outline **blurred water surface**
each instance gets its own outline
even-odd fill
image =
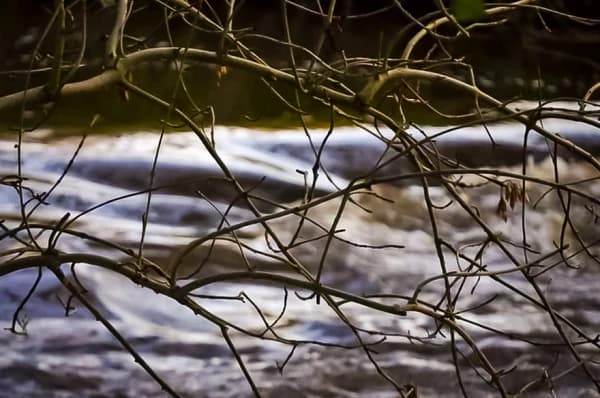
[[[29,320],[27,337],[0,332],[0,397],[38,397],[165,396],[158,386],[81,306],[66,319],[59,298],[66,299],[69,293],[47,272],[25,310]],[[164,379],[185,396],[228,397],[250,396],[250,390],[216,327],[173,302],[137,286],[123,278],[92,267],[80,266],[77,271],[95,303]],[[338,236],[355,244],[335,241],[329,251],[322,282],[359,294],[377,293],[411,295],[418,283],[441,272],[421,187],[410,181],[373,187],[387,202],[367,193],[353,197],[369,212],[355,205],[346,207],[340,222]],[[305,131],[258,132],[239,128],[217,127],[214,136],[216,150],[246,189],[280,203],[300,203],[313,179],[314,149],[324,146],[315,194],[324,196],[392,156],[377,134],[391,139],[391,134],[340,126],[329,137],[326,130],[310,131],[310,143]],[[152,194],[144,255],[164,264],[180,246],[218,227],[224,211],[230,225],[253,218],[246,206],[227,207],[236,195],[194,133],[174,133],[164,136],[154,186],[166,186]],[[288,356],[291,347],[234,334],[233,338],[261,390],[271,397],[393,397],[396,393],[377,373],[362,351],[301,344],[281,375],[276,366]],[[513,370],[503,379],[513,392],[545,371],[556,375],[574,364],[565,349],[552,344],[560,341],[546,314],[495,281],[483,278],[468,285],[457,306],[465,310],[495,296],[489,304],[468,313],[468,319],[551,345],[527,344],[471,325],[465,325],[498,368]],[[117,137],[89,136],[66,176],[47,200],[31,217],[31,222],[56,222],[68,211],[73,217],[103,202],[147,188],[158,137],[156,133],[132,132]],[[418,386],[420,396],[459,396],[449,339],[438,336],[425,342],[392,336],[376,347],[378,364],[398,380]],[[541,279],[553,306],[591,335],[597,335],[600,322],[600,297],[595,293],[600,281],[597,264],[581,258],[578,270],[560,265]],[[494,165],[520,173],[524,127],[512,125],[490,126],[494,145],[480,127],[463,128],[436,139],[442,151],[475,167]],[[137,249],[148,194],[140,193],[100,207],[79,218],[73,228]],[[352,345],[354,334],[326,307],[290,294],[285,315],[277,329],[285,337]],[[22,145],[23,175],[28,177],[27,186],[44,193],[60,176],[78,145],[79,137],[30,139]],[[549,195],[533,209],[532,204],[544,194],[545,188],[531,185],[525,227],[531,248],[543,254],[553,250],[564,223],[559,200]],[[347,316],[363,328],[423,337],[437,328],[433,320],[424,316],[391,317],[357,306],[344,306]],[[517,239],[523,233],[519,211],[509,212],[507,222],[497,215],[498,188],[486,184],[465,193],[498,235]],[[203,289],[201,293],[235,296],[244,291],[273,319],[282,310],[284,290],[273,285],[220,283]],[[439,233],[460,248],[484,240],[485,234],[455,203],[439,213]],[[16,307],[31,285],[38,270],[22,271],[0,278],[0,324],[8,328]],[[265,327],[249,302],[198,299],[207,309],[256,331]],[[556,169],[546,154],[552,149],[541,137],[531,133],[528,140],[528,174],[552,180]],[[201,275],[246,269],[236,245],[221,242],[216,245]],[[584,125],[549,120],[544,126],[577,142],[598,155],[600,132]],[[560,396],[593,397],[591,385],[581,371],[572,371],[555,385]],[[597,171],[566,154],[557,163],[562,181],[599,177]],[[19,201],[14,189],[0,186],[0,216],[9,226],[19,221]],[[91,242],[64,234],[57,248],[67,252],[92,252],[116,257],[120,256]],[[600,228],[579,201],[573,201],[571,216],[589,239],[600,237]],[[16,152],[12,140],[0,141],[0,174],[16,175]],[[323,241],[294,248],[293,254],[315,271],[323,249]],[[239,239],[258,250],[267,249],[262,228],[253,225],[239,230]],[[463,371],[464,382],[475,397],[496,396],[474,371]],[[309,210],[310,217],[329,227],[340,201],[335,200]],[[269,222],[285,241],[291,238],[299,222],[294,215]],[[500,251],[490,247],[483,261],[492,271],[510,267]],[[248,251],[247,258],[258,270],[274,270],[280,265]],[[399,159],[380,171],[381,176],[412,171],[408,162]],[[509,273],[502,279],[525,292],[533,291],[519,273]],[[439,301],[443,280],[427,285],[421,298]],[[430,193],[437,204],[447,203],[450,197],[441,187],[433,186]],[[190,267],[208,255],[202,246],[186,259],[185,267]],[[580,188],[595,197],[600,197],[600,182],[593,180]],[[300,233],[305,240],[324,233],[308,223]],[[467,356],[458,360],[467,368],[470,349],[461,341],[458,346]],[[549,390],[541,385],[526,396],[547,396]],[[451,253],[446,253],[450,271],[461,265]],[[405,248],[370,249],[360,245],[401,245]],[[260,203],[259,208],[266,213],[278,210],[270,203]],[[15,244],[8,239],[0,241],[2,251]],[[597,351],[582,346],[583,355],[597,355]],[[424,129],[428,135],[443,130],[438,127]]]

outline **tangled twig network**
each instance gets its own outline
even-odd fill
[[[477,382],[498,396],[527,396],[532,391],[556,392],[568,378],[580,375],[583,385],[600,391],[598,331],[557,305],[548,282],[556,272],[582,278],[600,265],[600,229],[598,225],[600,162],[597,155],[552,127],[551,120],[571,121],[598,133],[597,83],[588,88],[584,97],[569,99],[578,106],[564,106],[564,100],[541,100],[531,107],[498,98],[479,87],[477,72],[468,62],[454,55],[453,43],[504,24],[516,15],[535,15],[593,27],[600,21],[576,16],[533,0],[483,4],[477,20],[463,21],[441,0],[429,14],[421,15],[406,9],[403,1],[378,2],[382,6],[354,13],[346,2],[279,1],[276,13],[282,34],[270,34],[237,23],[245,7],[245,1],[121,0],[100,2],[55,0],[27,67],[13,73],[23,78],[24,90],[0,96],[0,112],[13,111],[19,115],[15,135],[16,168],[1,178],[0,185],[15,192],[17,215],[0,223],[0,279],[25,269],[38,270],[31,288],[14,310],[9,330],[16,334],[28,333],[23,308],[35,293],[43,273],[52,273],[68,292],[67,315],[75,303],[87,309],[165,392],[175,397],[183,394],[159,374],[101,309],[78,275],[84,267],[102,268],[172,300],[217,328],[255,396],[263,394],[245,356],[236,346],[236,335],[289,346],[289,355],[276,363],[280,373],[292,364],[298,347],[309,346],[358,351],[386,385],[403,397],[417,397],[422,386],[380,360],[389,342],[446,347],[458,393],[468,397]],[[101,110],[92,114],[75,149],[56,180],[41,192],[38,183],[22,169],[28,135],[46,126],[63,102],[89,95],[108,95],[120,94],[123,108],[135,100],[156,111],[160,133],[145,188],[97,203],[80,212],[39,217],[66,178],[103,117]],[[200,67],[221,83],[237,73],[253,77],[289,115],[311,144],[312,169],[298,171],[304,180],[303,192],[290,202],[269,196],[262,180],[252,185],[242,180],[215,140],[214,131],[219,108],[196,103],[197,90],[189,81],[189,70]],[[227,190],[227,202],[217,203],[207,189],[194,192],[195,200],[208,204],[218,215],[218,222],[163,257],[153,256],[146,236],[158,191],[177,188],[179,183],[160,180],[160,155],[167,131],[190,129],[220,173],[210,183]],[[414,243],[401,234],[370,235],[364,228],[371,223],[394,226],[394,210],[401,207],[408,216],[422,219],[429,274],[398,291],[382,282],[379,291],[359,291],[346,284],[336,284],[332,263],[340,251],[350,253],[341,261],[387,277],[376,253],[387,252],[401,264]],[[464,127],[485,135],[489,125],[509,122],[522,127],[515,145],[522,148],[510,167],[488,167],[487,159],[474,163],[443,150],[444,137]],[[389,12],[399,12],[410,21],[389,47],[381,46],[378,56],[348,56],[334,43],[347,22],[371,21]],[[342,126],[352,126],[383,148],[378,158],[344,181],[337,180],[324,162],[330,141]],[[133,246],[80,228],[82,222],[106,206],[136,196],[145,198],[139,240]],[[353,337],[345,342],[286,334],[287,308],[293,300],[309,302],[338,319]],[[525,364],[498,360],[488,346],[487,337],[520,342],[541,352],[552,347],[556,360],[529,372]],[[481,314],[497,302],[518,303],[548,327],[543,337],[521,333]],[[238,296],[215,296],[209,288],[227,283],[265,285],[281,289],[281,313],[272,315],[243,290]],[[88,54],[98,44],[87,37],[94,12],[112,16],[112,26],[103,43],[101,66]],[[205,302],[224,300],[235,305],[251,305],[261,328],[219,315]],[[408,108],[416,105],[452,126],[421,136]],[[294,28],[292,14],[319,20],[316,43],[307,44]],[[145,75],[158,64],[170,89],[159,91]],[[455,93],[460,111],[440,105],[435,96],[443,89]],[[542,142],[544,164],[531,162],[530,137],[535,136]],[[36,87],[38,64],[47,47],[51,63],[44,69],[46,80]],[[557,229],[543,233],[534,228],[539,216],[553,217]],[[231,256],[235,269],[211,269],[211,262],[219,255]],[[310,130],[317,113],[328,130],[317,140]],[[375,316],[391,317],[393,327],[380,327],[367,321]],[[86,241],[85,250],[64,249],[63,241]],[[245,219],[231,218],[235,208],[248,212]],[[138,16],[143,15],[148,34],[140,32]],[[198,37],[208,37],[207,45],[197,45]],[[279,54],[275,61],[265,47]],[[320,190],[321,182],[329,184],[329,190]],[[355,252],[371,254],[353,259]],[[372,264],[359,263],[371,256]],[[394,272],[402,278],[401,265]],[[158,20],[149,21],[147,11]]]

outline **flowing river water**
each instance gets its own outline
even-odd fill
[[[20,315],[27,318],[27,336],[0,332],[0,397],[160,397],[166,395],[121,346],[80,304],[67,318],[62,304],[69,294],[49,271],[44,273],[40,284]],[[78,273],[92,300],[149,363],[183,397],[251,397],[251,390],[218,329],[173,301],[138,286],[120,276],[89,266],[79,266]],[[321,282],[358,294],[392,294],[410,296],[419,283],[441,272],[421,185],[412,180],[376,186],[354,197],[358,205],[348,205],[339,222],[337,235],[328,252]],[[468,279],[459,303],[469,320],[503,331],[505,336],[467,323],[463,325],[496,368],[508,371],[503,379],[509,392],[517,392],[531,381],[539,380],[523,396],[595,397],[600,395],[563,346],[548,314],[492,278]],[[154,185],[166,187],[153,193],[145,236],[144,255],[165,264],[182,245],[217,228],[225,211],[230,225],[253,218],[246,206],[227,206],[235,195],[193,133],[170,133],[163,138]],[[299,344],[281,373],[278,368],[289,355],[291,346],[232,333],[233,340],[261,392],[270,397],[394,397],[397,391],[378,374],[363,350],[313,344]],[[31,222],[56,222],[68,211],[72,217],[102,203],[146,188],[158,139],[157,133],[133,132],[119,136],[89,135],[60,184],[30,218]],[[373,349],[377,364],[401,384],[416,385],[420,397],[460,396],[448,333],[425,338],[438,328],[432,318],[420,315],[391,316],[356,305],[347,305],[345,314],[362,328],[391,334]],[[314,155],[304,131],[257,132],[239,128],[216,127],[214,135],[217,151],[246,188],[254,187],[252,192],[289,205],[301,203],[312,178]],[[271,283],[218,283],[202,289],[204,295],[237,296],[244,291],[271,321],[287,306],[277,329],[284,337],[344,345],[356,344],[354,333],[325,305],[291,294]],[[600,333],[599,265],[581,254],[571,259],[578,269],[560,264],[538,279],[554,310],[560,312],[592,337]],[[330,137],[325,130],[311,132],[312,145],[323,147],[321,162],[323,169],[315,185],[315,197],[327,194],[375,166],[385,152],[385,145],[371,133],[355,127],[339,127]],[[508,124],[489,127],[497,143],[494,148],[481,127],[465,128],[438,138],[440,150],[476,167],[494,166],[520,173],[524,127]],[[138,250],[147,198],[145,193],[114,201],[81,216],[71,227]],[[50,137],[28,137],[22,147],[22,168],[28,187],[44,193],[59,179],[77,149],[80,137]],[[544,194],[547,187],[529,185],[525,228],[532,259],[553,251],[560,238],[564,219],[557,193]],[[528,140],[527,174],[552,181],[558,169],[563,182],[591,178],[580,188],[592,197],[600,197],[599,171],[565,154],[554,165],[547,154],[551,145],[533,133]],[[497,186],[485,184],[464,191],[465,196],[498,235],[519,242],[522,232],[520,205],[507,210],[506,221],[497,211],[500,194]],[[438,234],[471,255],[486,235],[455,202],[437,213]],[[245,260],[260,270],[276,270],[276,262],[247,250],[243,260],[238,247],[231,242],[217,242],[201,275],[245,270]],[[0,278],[0,325],[9,328],[16,308],[31,286],[38,270],[18,271]],[[198,299],[210,311],[254,331],[265,328],[250,301]],[[549,120],[544,126],[580,143],[597,156],[600,152],[600,131],[585,125]],[[473,355],[464,341],[458,340],[463,381],[471,397],[498,396],[469,365]],[[587,242],[600,239],[600,225],[583,202],[574,199],[569,213]],[[12,186],[0,186],[0,219],[13,226],[20,217],[19,199]],[[88,252],[111,256],[118,255],[91,241],[63,234],[57,247],[64,252]],[[295,247],[293,254],[315,272],[324,248],[323,239]],[[14,139],[0,141],[0,171],[5,176],[17,174]],[[238,231],[238,239],[257,250],[268,250],[263,231],[256,223]],[[340,203],[339,198],[310,209],[309,216],[329,228]],[[491,271],[512,267],[498,247],[488,247],[482,260]],[[576,346],[596,377],[600,377],[599,350],[590,343]],[[288,242],[298,225],[298,217],[286,216],[269,223]],[[504,273],[501,279],[521,292],[535,294],[521,273]],[[426,285],[420,297],[433,303],[442,298],[443,278]],[[442,206],[452,198],[435,182],[429,189],[433,202]],[[411,171],[408,162],[398,160],[380,171],[381,176]],[[208,252],[204,245],[185,259],[184,268],[203,260]],[[308,222],[300,233],[305,240],[324,233]],[[450,272],[465,265],[449,252],[444,254]],[[259,207],[266,214],[278,210],[274,203],[263,202]],[[15,242],[4,237],[0,249],[9,250]],[[599,244],[590,248],[591,254],[600,255]],[[365,333],[365,340],[376,341],[380,337]],[[534,345],[509,335],[530,338]],[[428,135],[443,129],[426,128]]]

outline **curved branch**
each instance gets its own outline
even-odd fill
[[[438,27],[452,21],[448,16],[443,16],[433,21],[427,25],[411,38],[411,39],[407,44],[400,58],[406,60],[410,58],[411,54],[415,47],[428,33],[433,31]],[[484,10],[484,15],[493,15],[509,11],[513,9],[517,6],[534,2],[536,0],[520,0],[506,6],[496,7]]]
[[[419,70],[399,67],[385,73],[372,83],[367,85],[358,95],[362,103],[369,105],[375,105],[389,91],[402,84],[407,80],[414,79],[421,79],[433,82],[440,82],[448,84],[472,94],[477,98],[486,102],[498,110],[504,113],[550,140],[567,148],[573,152],[581,156],[598,170],[600,170],[600,160],[596,159],[592,154],[567,139],[561,137],[543,128],[532,122],[530,118],[510,109],[502,102],[481,90],[477,87],[450,76],[425,70]]]

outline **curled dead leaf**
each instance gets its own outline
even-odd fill
[[[504,197],[502,196],[501,195],[496,209],[496,214],[500,217],[506,222],[507,222],[507,203]]]

